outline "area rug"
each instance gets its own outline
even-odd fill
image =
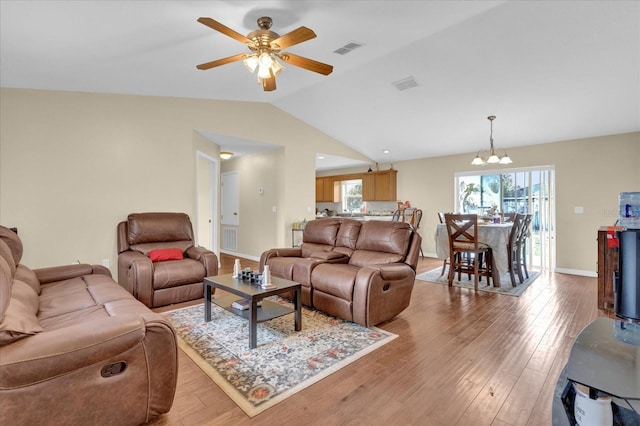
[[[478,283],[478,290],[488,292],[513,296],[521,296],[527,288],[541,275],[536,271],[529,271],[529,278],[522,283],[513,288],[508,274],[501,276],[501,287],[487,286],[486,279]],[[426,281],[441,284],[448,285],[448,275],[449,267],[448,264],[443,275],[441,275],[442,267],[436,268],[426,272],[417,275],[416,280]],[[456,273],[452,286],[464,288],[474,289],[473,275],[470,281],[467,275],[463,274],[460,281],[457,280],[457,275]]]
[[[252,417],[395,339],[396,335],[377,328],[369,328],[333,317],[303,307],[302,331],[295,332],[293,313],[257,325],[257,349],[249,349],[248,334],[248,321],[212,303],[212,322],[204,323],[204,304],[189,307],[162,313],[174,326],[179,337],[179,346],[248,416]],[[286,305],[286,300],[277,297],[268,299]]]

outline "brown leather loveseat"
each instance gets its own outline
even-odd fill
[[[108,269],[101,266],[78,264],[33,270],[20,263],[23,251],[22,242],[15,233],[0,225],[0,425],[93,425],[102,424],[133,425],[145,423],[171,409],[175,392],[178,366],[176,337],[172,326],[158,314],[152,312],[113,280]]]
[[[421,236],[412,230],[409,224],[401,222],[369,221],[363,222],[350,219],[329,218],[310,221],[304,229],[302,247],[270,249],[261,254],[260,269],[268,264],[272,275],[302,283],[302,304],[335,316],[367,326],[375,325],[393,318],[408,307],[414,283],[421,242]]]
[[[218,275],[218,257],[211,251],[194,245],[193,229],[189,216],[183,213],[151,212],[129,214],[127,220],[119,223],[117,229],[118,255],[118,282],[139,300],[149,307],[157,307],[202,298],[204,277]],[[168,255],[158,261],[153,255],[173,252],[177,252],[177,257]]]

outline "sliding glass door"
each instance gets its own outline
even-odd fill
[[[502,213],[532,213],[532,235],[528,242],[527,252],[528,256],[527,264],[537,269],[544,270],[553,270],[555,266],[555,185],[554,167],[550,166],[528,168],[458,173],[455,176],[456,200],[455,211],[467,213],[475,213],[483,215],[490,211],[496,211]]]

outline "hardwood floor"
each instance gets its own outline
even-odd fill
[[[270,424],[382,425],[551,425],[551,403],[556,381],[568,358],[571,346],[579,332],[591,321],[607,314],[597,309],[597,278],[552,273],[543,275],[520,297],[470,291],[416,280],[409,308],[394,319],[378,327],[400,335],[397,339],[253,418],[247,417],[181,350],[177,392],[172,410],[150,424],[156,425],[256,425]],[[423,258],[418,265],[418,273],[443,266],[441,259]],[[233,265],[233,256],[221,255],[222,273],[231,273]],[[258,263],[242,259],[242,266],[256,268]],[[161,310],[174,309],[176,305]]]

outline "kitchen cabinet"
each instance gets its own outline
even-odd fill
[[[384,171],[369,172],[362,175],[362,191],[363,201],[397,201],[397,170],[386,170]]]
[[[323,177],[316,177],[316,202],[340,202],[340,182],[335,180],[333,176],[327,176]]]
[[[598,279],[598,294],[597,303],[599,309],[611,311],[614,307],[613,273],[618,269],[618,248],[613,245],[608,237],[617,230],[624,229],[620,227],[615,227],[601,226],[598,231],[597,243],[598,249],[598,261],[597,265]]]

